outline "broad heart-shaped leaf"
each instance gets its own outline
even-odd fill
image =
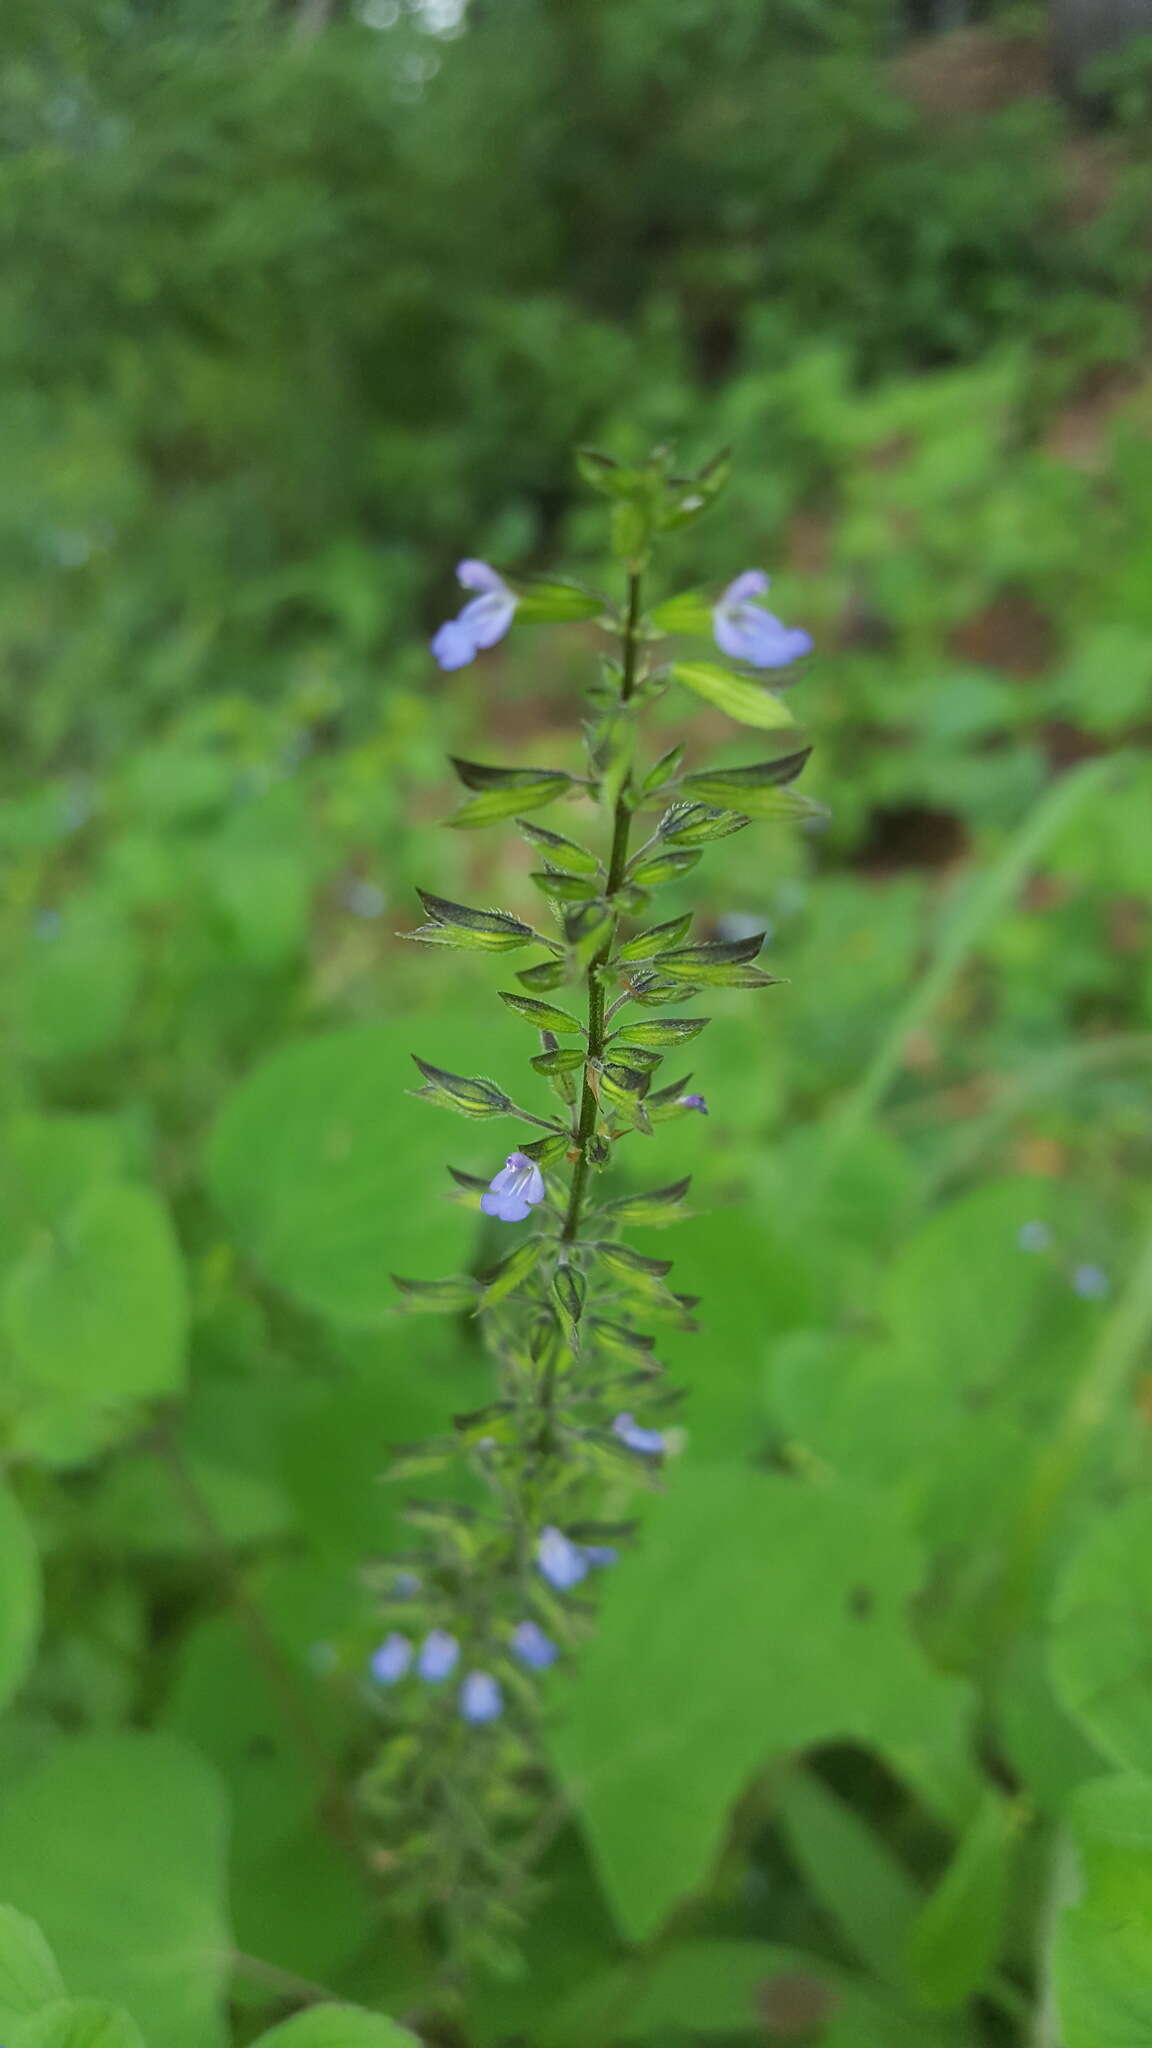
[[[1064,2048],[1141,2048],[1152,2039],[1152,1778],[1110,1777],[1097,1779],[1081,1787],[1070,1803],[1069,1819],[1079,1865],[1079,1898],[1060,1915],[1053,1944],[1052,1971]]]
[[[788,728],[796,724],[792,714],[782,699],[758,681],[730,670],[715,661],[673,663],[671,670],[672,678],[697,696],[714,705],[739,723],[762,729]]]
[[[299,2014],[258,2037],[252,2048],[420,2048],[418,2038],[391,2018],[355,2007],[342,2005],[321,2005]]]
[[[184,1382],[187,1308],[183,1268],[166,1210],[150,1189],[113,1183],[95,1186],[55,1228],[37,1235],[5,1279],[0,1305],[16,1419],[15,1440],[22,1450],[64,1463],[86,1455],[108,1423],[130,1419],[139,1402],[175,1393]]]
[[[144,2038],[134,2020],[123,2009],[97,2000],[67,1999],[55,2002],[17,2025],[11,2036],[10,2048],[145,2048]]]
[[[6,1704],[24,1679],[35,1648],[41,1620],[41,1577],[36,1547],[21,1510],[7,1488],[0,1483],[0,1705]]]
[[[449,1067],[475,1059],[476,1033],[466,1002],[394,1025],[353,1028],[285,1046],[254,1072],[227,1103],[210,1143],[207,1165],[210,1189],[242,1248],[273,1283],[298,1302],[347,1324],[378,1322],[396,1306],[390,1272],[431,1280],[466,1266],[474,1226],[464,1212],[444,1200],[447,1158],[494,1173],[510,1148],[502,1127],[480,1129],[469,1150],[439,1114],[406,1094],[412,1045]],[[485,1058],[521,1067],[525,1048],[522,1026],[491,1004],[485,1028]]]
[[[1127,1769],[1152,1772],[1152,1499],[1141,1493],[1100,1515],[1069,1562],[1058,1585],[1052,1613],[1050,1659],[1056,1691],[1067,1711],[1107,1758]]]
[[[135,995],[140,955],[138,939],[118,911],[95,896],[76,896],[64,904],[59,931],[50,937],[30,939],[11,994],[22,1051],[33,1060],[70,1060],[86,1058],[116,1043],[125,1028]]]
[[[62,1740],[44,1763],[8,1787],[0,1812],[0,1885],[11,1903],[41,1925],[71,1992],[125,2006],[156,2048],[224,2048],[224,1985],[233,1943],[225,1915],[226,1807],[216,1774],[197,1754],[168,1736],[121,1732]]]
[[[42,1932],[35,1922],[11,1906],[3,1905],[0,1909],[0,2026],[7,2030],[20,2018],[36,2012],[44,2005],[64,1997],[65,1987],[53,1954]]]
[[[870,1741],[942,1802],[965,1798],[969,1786],[960,1728],[968,1706],[964,1688],[932,1671],[912,1641],[905,1614],[921,1568],[905,1531],[888,1517],[880,1500],[845,1488],[808,1486],[735,1467],[683,1471],[647,1517],[642,1543],[606,1581],[601,1626],[559,1702],[553,1745],[621,1931],[634,1940],[647,1937],[679,1900],[703,1884],[722,1842],[731,1807],[752,1775],[774,1757],[837,1737]]]

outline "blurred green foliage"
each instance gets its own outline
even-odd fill
[[[2,721],[0,1183],[0,1761],[0,2018],[8,2048],[392,2048],[399,2017],[442,2048],[806,2040],[840,2048],[1128,2048],[1152,2028],[1152,1678],[1147,1656],[1149,1220],[1145,1207],[1152,889],[1152,407],[1146,373],[1148,138],[1136,120],[1085,138],[1035,82],[1035,23],[974,31],[1009,87],[972,106],[960,40],[932,44],[929,86],[882,0],[475,0],[462,33],[388,0],[348,12],[238,0],[10,0],[0,22],[0,717]],[[571,766],[572,680],[596,644],[585,628],[532,628],[452,683],[431,676],[422,636],[447,610],[455,556],[607,573],[570,464],[575,439],[635,454],[659,436],[737,448],[736,483],[682,567],[704,589],[760,559],[775,570],[781,612],[818,636],[803,694],[827,832],[724,842],[683,907],[768,921],[786,987],[747,1017],[724,1001],[698,1070],[714,1109],[661,1138],[661,1176],[696,1175],[682,1279],[704,1296],[702,1335],[666,1346],[688,1393],[685,1446],[638,1548],[606,1585],[603,1630],[576,1679],[557,1682],[555,1758],[574,1812],[547,1852],[521,1980],[476,1986],[456,2015],[436,1980],[435,1930],[391,1913],[383,1871],[364,1869],[348,1800],[373,1708],[361,1677],[374,1623],[356,1574],[402,1537],[385,1453],[485,1399],[485,1367],[465,1329],[393,1319],[384,1274],[491,1254],[443,1193],[446,1132],[403,1092],[408,1050],[502,1074],[524,1045],[484,965],[459,968],[449,999],[392,933],[415,922],[412,879],[524,910],[529,855],[485,834],[442,840],[448,748]],[[452,1163],[487,1172],[491,1148],[469,1130]],[[1124,122],[1142,79],[1140,53],[1113,89]]]

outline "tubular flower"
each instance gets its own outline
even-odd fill
[[[434,1683],[442,1681],[451,1675],[459,1659],[460,1651],[458,1640],[444,1629],[434,1629],[429,1633],[421,1647],[417,1662],[418,1675],[425,1680]]]
[[[760,570],[750,570],[737,577],[729,584],[713,610],[713,633],[717,646],[726,654],[761,669],[783,668],[812,650],[812,637],[803,629],[787,627],[754,599],[767,593],[770,579]]]
[[[544,1669],[554,1663],[560,1654],[556,1646],[535,1621],[528,1619],[518,1624],[512,1634],[512,1648],[514,1653],[523,1664],[532,1669]]]
[[[412,1645],[404,1635],[394,1632],[388,1636],[375,1652],[370,1661],[370,1669],[373,1677],[380,1685],[391,1685],[400,1681],[408,1673],[413,1657]]]
[[[503,1695],[499,1683],[490,1673],[483,1671],[470,1671],[464,1679],[459,1691],[459,1710],[464,1720],[475,1725],[483,1724],[499,1718],[503,1711]]]
[[[706,1116],[709,1114],[706,1098],[700,1094],[693,1093],[683,1095],[676,1098],[678,1106],[690,1111],[694,1111]]]
[[[481,1207],[485,1214],[507,1222],[520,1221],[527,1217],[531,1208],[544,1200],[545,1185],[542,1173],[534,1161],[522,1152],[515,1152],[507,1157],[505,1166],[495,1175],[488,1190],[481,1196]]]
[[[568,1590],[584,1579],[589,1571],[589,1560],[583,1547],[575,1543],[555,1526],[549,1526],[542,1531],[537,1543],[536,1554],[538,1568],[545,1579],[557,1590]]]
[[[629,1412],[622,1412],[615,1417],[612,1425],[613,1433],[628,1449],[643,1455],[662,1455],[666,1448],[664,1434],[656,1429],[646,1428],[636,1423],[634,1416]]]
[[[491,647],[503,638],[511,625],[519,600],[495,569],[479,560],[465,559],[458,564],[457,575],[462,587],[481,593],[465,604],[456,618],[441,625],[431,641],[431,651],[442,670],[454,670],[469,664],[480,651]]]

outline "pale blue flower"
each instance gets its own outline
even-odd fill
[[[1072,1277],[1073,1290],[1083,1299],[1096,1300],[1105,1298],[1111,1292],[1111,1282],[1106,1272],[1098,1265],[1091,1263],[1081,1263],[1075,1267]]]
[[[481,593],[466,604],[456,618],[442,625],[431,640],[431,650],[442,670],[454,670],[469,664],[481,650],[490,648],[503,638],[511,625],[519,600],[496,570],[482,561],[467,559],[458,564],[457,575],[462,587]]]
[[[373,1678],[381,1685],[393,1685],[406,1675],[412,1663],[413,1651],[411,1643],[403,1634],[392,1632],[375,1652],[370,1661],[370,1667]]]
[[[707,1116],[709,1112],[706,1098],[697,1092],[676,1097],[678,1106]]]
[[[612,1566],[618,1561],[619,1551],[615,1546],[589,1544],[582,1546],[584,1557],[589,1565],[599,1568]]]
[[[417,1670],[421,1678],[430,1682],[441,1682],[450,1676],[458,1663],[460,1652],[459,1643],[453,1635],[443,1629],[433,1629],[424,1640],[417,1661]]]
[[[634,1416],[629,1412],[622,1412],[616,1416],[612,1425],[613,1433],[628,1448],[641,1455],[662,1455],[666,1447],[664,1435],[661,1431],[643,1427],[636,1423]]]
[[[549,1526],[542,1531],[537,1543],[536,1554],[538,1568],[545,1579],[558,1590],[569,1590],[587,1576],[590,1561],[584,1548],[574,1542],[555,1526]]]
[[[500,1717],[503,1711],[503,1694],[498,1681],[487,1671],[471,1671],[464,1679],[459,1691],[459,1706],[462,1717],[468,1722],[476,1725],[490,1722]]]
[[[766,593],[770,586],[769,578],[760,570],[750,570],[735,578],[728,586],[713,610],[713,631],[716,644],[727,655],[762,669],[782,668],[811,651],[813,643],[810,635],[802,629],[788,628],[754,599]]]
[[[543,1175],[534,1161],[521,1151],[508,1156],[505,1166],[494,1177],[487,1192],[481,1196],[481,1209],[488,1215],[510,1223],[527,1218],[530,1208],[544,1200],[545,1186]]]
[[[534,1669],[543,1669],[555,1662],[561,1652],[535,1621],[528,1619],[518,1624],[512,1635],[512,1647],[515,1655],[528,1667]]]
[[[1020,1249],[1032,1253],[1039,1253],[1049,1249],[1051,1242],[1051,1232],[1048,1225],[1041,1220],[1026,1221],[1019,1229],[1017,1241]]]

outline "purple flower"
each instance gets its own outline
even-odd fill
[[[643,1455],[662,1455],[666,1447],[662,1431],[639,1426],[630,1412],[622,1412],[616,1416],[612,1425],[613,1433],[629,1449]]]
[[[1105,1298],[1111,1292],[1111,1283],[1108,1275],[1100,1266],[1090,1263],[1082,1263],[1075,1267],[1072,1277],[1073,1290],[1083,1299],[1096,1300]]]
[[[709,1114],[708,1106],[704,1095],[693,1093],[677,1097],[677,1104],[682,1108],[700,1113],[706,1116]]]
[[[442,670],[454,670],[469,664],[482,649],[490,648],[503,638],[511,625],[519,600],[495,569],[478,560],[466,559],[458,564],[457,575],[462,587],[482,593],[465,604],[457,618],[442,625],[431,640],[431,650]]]
[[[508,1156],[505,1166],[494,1177],[487,1192],[481,1196],[481,1209],[488,1215],[507,1222],[516,1222],[526,1218],[531,1208],[545,1199],[545,1185],[542,1173],[533,1160],[521,1151]]]
[[[584,1547],[578,1545],[554,1526],[548,1526],[542,1531],[537,1543],[536,1554],[538,1568],[545,1579],[558,1590],[568,1590],[580,1582],[587,1574],[590,1560]]]
[[[381,1685],[393,1685],[406,1675],[411,1665],[413,1653],[411,1642],[403,1635],[393,1631],[375,1651],[370,1661],[370,1667],[373,1678]]]
[[[619,1559],[619,1549],[610,1545],[590,1545],[582,1546],[584,1556],[590,1566],[599,1568],[613,1566]]]
[[[512,1634],[512,1646],[514,1654],[528,1667],[534,1669],[544,1669],[554,1663],[560,1654],[558,1648],[547,1636],[537,1623],[529,1619],[520,1622]]]
[[[503,1695],[500,1685],[490,1673],[483,1671],[471,1671],[464,1679],[459,1691],[459,1706],[462,1717],[471,1724],[483,1724],[499,1718],[503,1711]]]
[[[713,611],[713,631],[716,644],[725,654],[762,669],[782,668],[811,651],[814,642],[804,629],[790,629],[754,600],[768,591],[770,579],[760,570],[750,570],[735,578],[728,586]]]
[[[420,1678],[430,1682],[441,1682],[450,1676],[459,1660],[460,1650],[458,1641],[453,1635],[443,1629],[434,1629],[426,1637],[421,1647],[417,1662],[417,1668]]]

